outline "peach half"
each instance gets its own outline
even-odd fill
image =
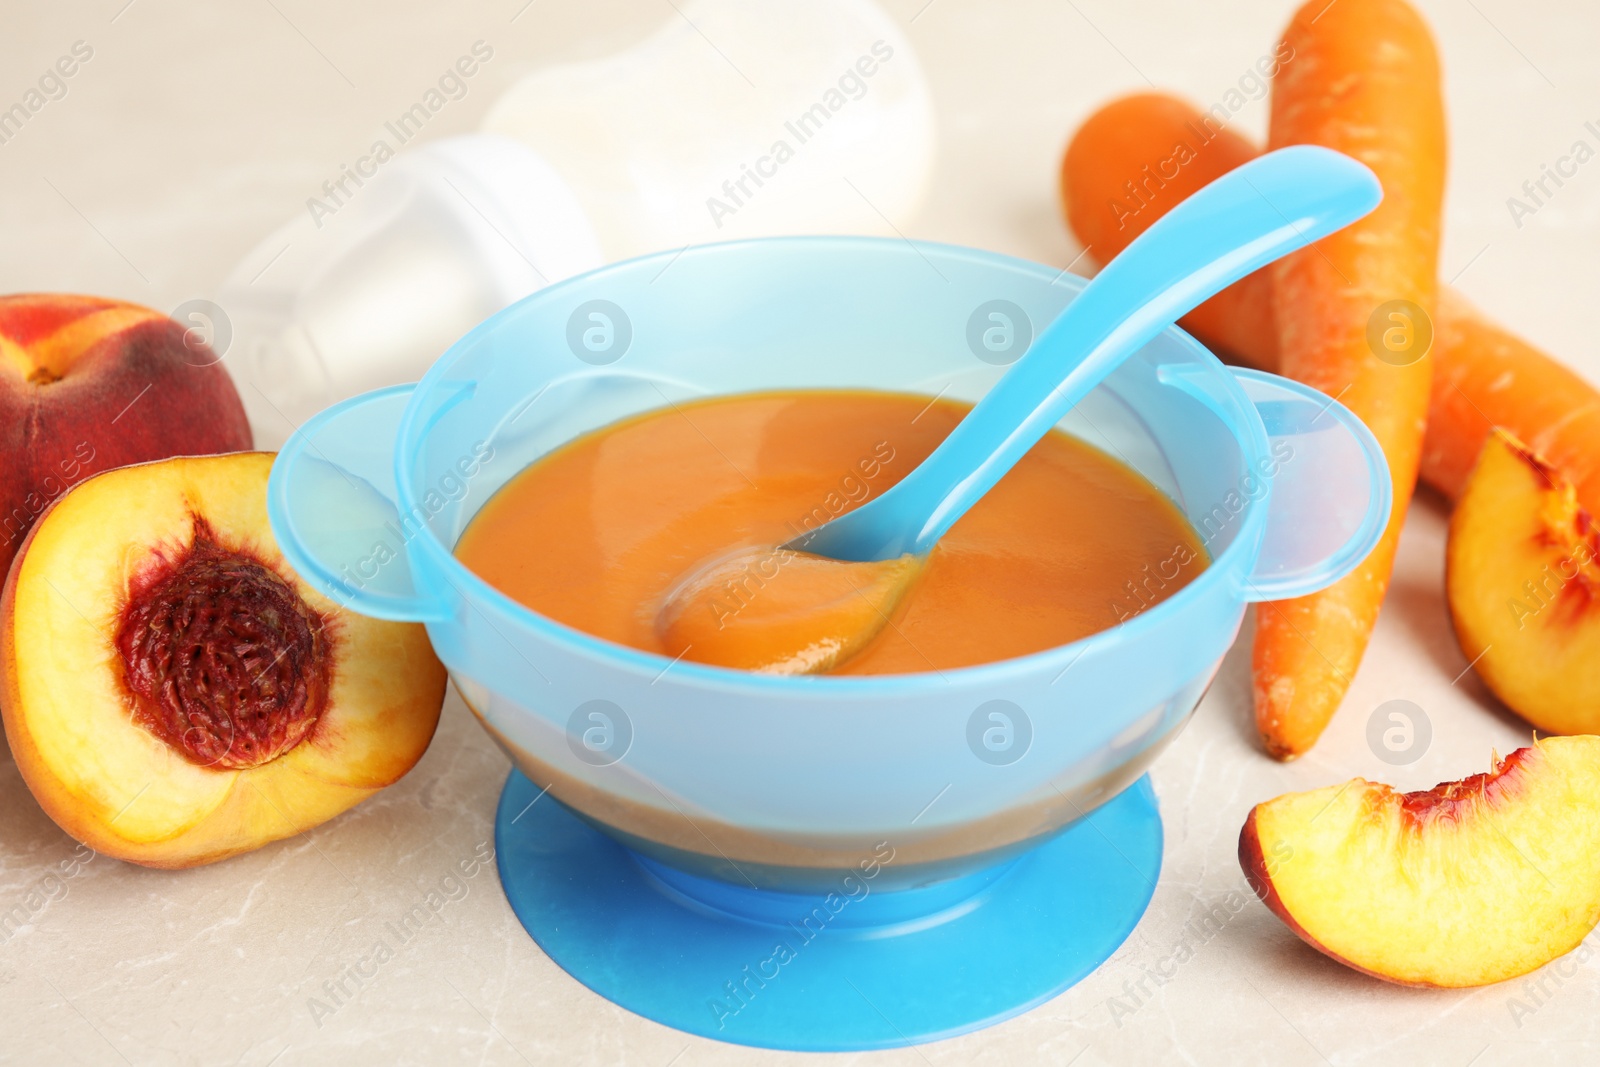
[[[1542,730],[1557,733],[1600,733],[1600,536],[1590,515],[1579,505],[1572,482],[1506,432],[1497,430],[1487,441],[1451,517],[1447,545],[1447,596],[1458,643],[1484,682],[1507,706]]]
[[[115,469],[80,482],[47,510],[25,540],[0,597],[0,709],[17,768],[45,811],[70,835],[105,854],[153,867],[185,867],[222,859],[320,824],[402,777],[424,753],[438,722],[446,678],[422,626],[374,620],[343,610],[302,582],[283,560],[267,522],[266,487],[273,456],[263,452],[171,459]]]
[[[1375,977],[1402,984],[1439,987],[1480,986],[1522,975],[1578,947],[1600,919],[1600,736],[1543,739],[1496,762],[1490,772],[1409,794],[1358,778],[1339,786],[1282,796],[1254,807],[1240,833],[1239,858],[1248,880],[1266,905],[1303,940],[1336,960]]]

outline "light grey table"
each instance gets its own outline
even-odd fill
[[[453,696],[430,752],[403,783],[312,833],[209,868],[168,874],[97,858],[50,882],[75,847],[33,803],[8,756],[0,757],[0,913],[45,892],[26,926],[0,939],[0,1061],[104,1063],[513,1063],[738,1064],[799,1060],[686,1037],[602,1001],[553,966],[518,926],[486,866],[404,944],[385,930],[491,838],[493,808],[507,764]],[[317,5],[306,0],[62,0],[48,4],[5,0],[0,19],[0,107],[9,105],[80,39],[94,56],[0,153],[0,289],[106,293],[163,308],[215,292],[227,269],[474,39],[492,40],[498,58],[428,134],[469,131],[501,88],[541,63],[607,53],[675,14],[661,0],[537,0],[512,23],[525,1]],[[1237,830],[1255,801],[1361,774],[1415,789],[1486,768],[1490,751],[1526,744],[1529,728],[1497,708],[1471,674],[1450,633],[1441,591],[1444,509],[1425,496],[1407,524],[1396,579],[1371,650],[1342,711],[1315,752],[1294,765],[1276,765],[1254,748],[1246,643],[1235,649],[1193,722],[1153,772],[1167,827],[1166,863],[1150,910],[1129,940],[1095,975],[1043,1007],[993,1029],[935,1045],[831,1060],[880,1064],[1066,1063],[1592,1063],[1600,1056],[1600,969],[1591,963],[1480,991],[1402,990],[1347,971],[1307,949],[1251,898],[1234,858]],[[893,220],[907,235],[985,247],[1065,266],[1078,252],[1057,217],[1053,173],[1065,136],[1098,101],[1148,83],[1179,90],[1203,105],[1218,100],[1273,42],[1292,7],[1286,0],[1121,3],[1105,0],[888,0],[918,48],[937,94],[942,140],[932,199],[917,218]],[[1600,8],[1582,0],[1427,0],[1446,61],[1453,150],[1442,274],[1492,312],[1599,380],[1600,162],[1588,165],[1533,217],[1514,220],[1505,202],[1600,119]],[[1430,718],[1434,740],[1418,763],[1391,769],[1366,746],[1369,713],[1388,699],[1413,700]],[[1250,102],[1234,120],[1259,136],[1266,104]],[[386,936],[394,955],[374,971],[366,961]]]

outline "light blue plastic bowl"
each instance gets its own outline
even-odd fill
[[[671,1026],[743,1043],[815,1050],[880,1047],[940,1037],[989,1024],[1049,998],[1087,974],[1126,937],[1147,904],[1160,863],[1160,825],[1144,770],[1193,712],[1252,603],[1315,592],[1349,571],[1377,543],[1391,506],[1388,472],[1377,444],[1353,414],[1317,391],[1271,375],[1228,368],[1176,327],[1156,338],[1078,406],[1060,426],[1135,468],[1183,509],[1213,558],[1199,577],[1163,603],[1138,611],[1142,594],[1173,574],[1170,559],[1128,576],[1127,621],[1085,640],[1013,660],[939,672],[881,677],[771,677],[670,660],[580,633],[509,600],[456,562],[451,547],[482,504],[528,464],[576,436],[636,413],[711,395],[778,389],[860,388],[977,400],[1085,283],[1073,275],[988,252],[880,238],[793,238],[708,246],[621,263],[548,287],[489,319],[450,348],[420,383],[359,396],[313,418],[278,455],[268,492],[273,530],[288,560],[314,586],[355,613],[423,622],[462,696],[517,766],[502,798],[498,835],[502,881],[524,925],[560,965],[605,996]],[[595,537],[587,515],[572,515],[571,536]]]

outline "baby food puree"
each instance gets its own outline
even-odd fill
[[[1177,592],[1203,570],[1208,558],[1195,531],[1168,498],[1132,469],[1069,434],[1051,431],[945,535],[922,564],[909,559],[862,567],[836,564],[777,547],[888,489],[919,464],[961,420],[969,405],[908,394],[818,389],[721,397],[650,411],[582,436],[527,467],[488,501],[461,537],[455,553],[466,566],[506,595],[548,617],[599,637],[662,655],[788,673],[822,668],[836,674],[892,674],[962,667],[1042,651],[1111,627]],[[687,581],[700,583],[699,596],[677,597]]]

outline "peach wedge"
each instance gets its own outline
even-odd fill
[[[0,712],[19,771],[45,811],[68,833],[104,854],[155,867],[184,867],[214,861],[314,827],[401,778],[423,754],[437,725],[446,678],[421,626],[377,621],[345,611],[304,584],[284,562],[268,526],[265,489],[273,456],[260,452],[179,458],[114,469],[81,482],[49,507],[23,544],[0,598]]]
[[[1579,505],[1572,483],[1503,430],[1488,439],[1451,517],[1447,546],[1447,596],[1458,641],[1480,677],[1507,706],[1542,730],[1555,733],[1600,733],[1600,538],[1589,514]]]
[[[1497,762],[1490,772],[1409,794],[1357,778],[1343,785],[1278,797],[1253,808],[1240,834],[1241,866],[1259,897],[1298,936],[1325,954],[1357,970],[1399,984],[1440,987],[1478,986],[1520,976],[1576,948],[1600,920],[1600,737],[1546,738]]]

